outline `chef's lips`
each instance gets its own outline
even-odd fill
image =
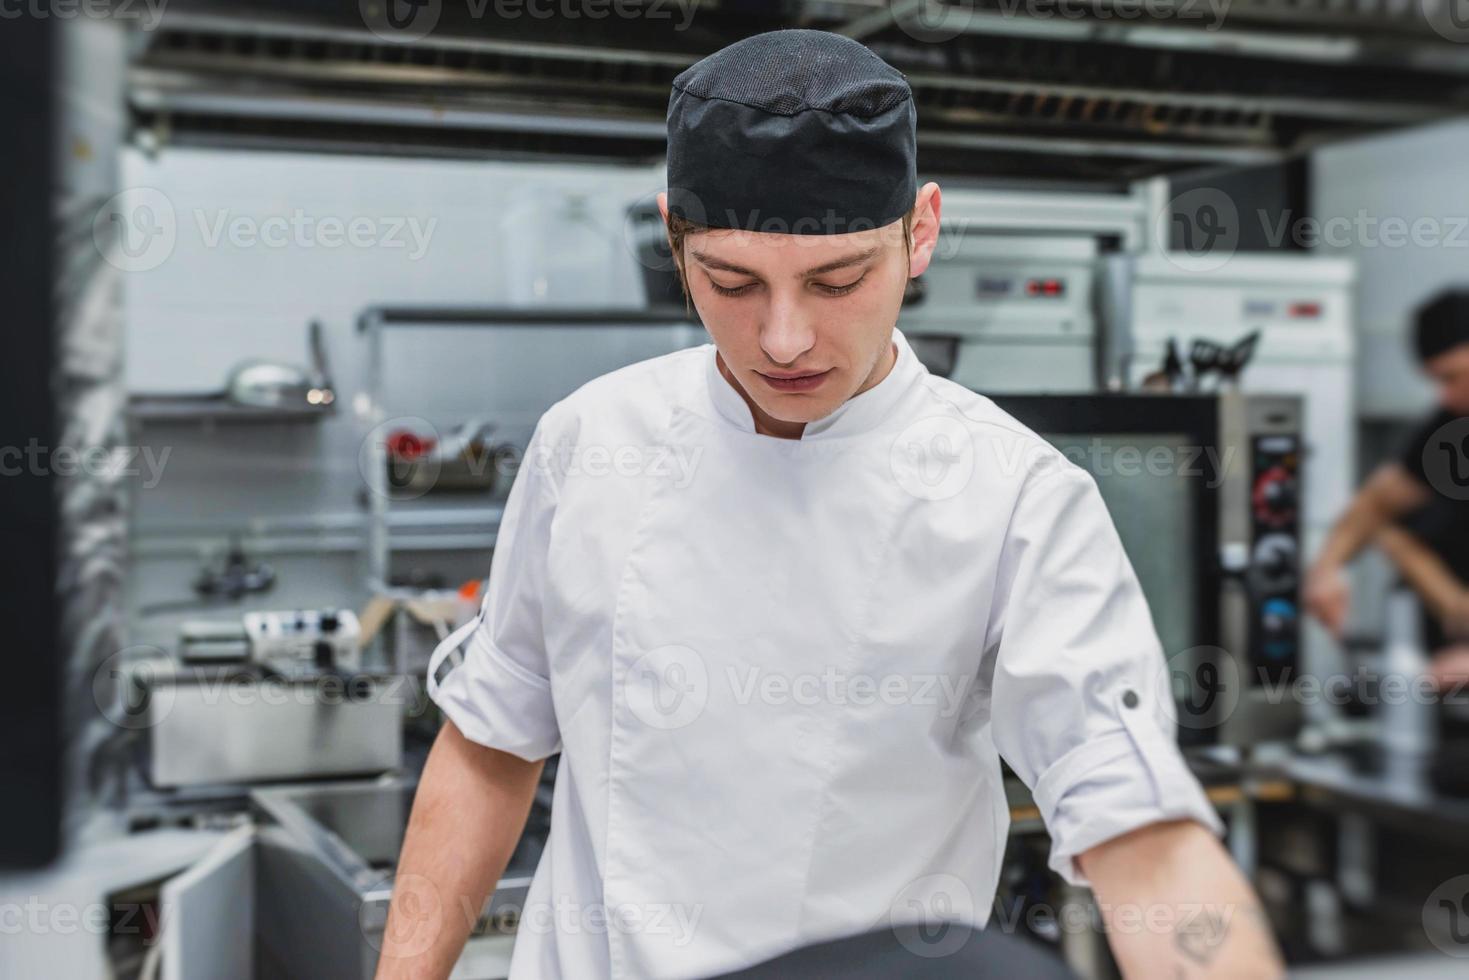
[[[667,194],[670,212],[698,225],[761,232],[809,235],[847,234],[887,226],[912,209],[916,195],[916,112],[907,78],[856,40],[820,30],[779,30],[744,39],[700,60],[674,79],[668,110]]]

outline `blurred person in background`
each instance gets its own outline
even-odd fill
[[[1437,407],[1416,429],[1398,458],[1382,464],[1372,473],[1334,527],[1306,579],[1304,599],[1308,610],[1340,639],[1350,610],[1350,591],[1344,568],[1369,542],[1379,546],[1418,595],[1424,607],[1424,639],[1427,649],[1436,653],[1433,675],[1444,683],[1468,672],[1469,645],[1469,288],[1445,291],[1421,307],[1416,316],[1414,343],[1422,369],[1435,387]]]

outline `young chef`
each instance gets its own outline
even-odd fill
[[[425,767],[401,857],[379,976],[446,977],[521,831],[544,758],[559,751],[550,835],[520,920],[512,978],[699,977],[730,971],[821,940],[937,918],[987,920],[1008,835],[1001,758],[1030,786],[1052,837],[1051,866],[1071,883],[1089,883],[1113,918],[1109,941],[1128,976],[1274,976],[1281,968],[1250,889],[1217,841],[1220,824],[1155,707],[1163,655],[1141,590],[1092,479],[983,397],[928,374],[895,324],[906,281],[926,269],[938,238],[941,197],[936,184],[916,185],[916,111],[906,78],[854,40],[800,29],[753,36],[701,60],[676,78],[669,107],[668,193],[659,198],[687,291],[714,343],[632,365],[586,384],[541,418],[506,506],[481,615],[441,645],[430,673],[462,647],[462,662],[429,688],[448,719]]]

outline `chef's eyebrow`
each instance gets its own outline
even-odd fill
[[[816,276],[863,263],[879,252],[876,245],[863,250],[818,266],[795,273],[795,278]],[[691,254],[702,265],[708,268],[761,278],[757,272],[708,254],[692,249]]]

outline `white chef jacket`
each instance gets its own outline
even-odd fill
[[[1154,821],[1189,817],[1221,833],[1221,823],[1179,754],[1160,691],[1164,657],[1141,589],[1091,476],[982,396],[928,372],[896,329],[897,362],[886,377],[789,441],[756,433],[748,405],[717,369],[712,343],[640,362],[595,379],[555,405],[540,419],[507,501],[481,614],[439,646],[430,675],[456,649],[464,658],[429,693],[468,739],[533,761],[560,751],[548,845],[533,877],[513,956],[511,978],[701,977],[745,967],[798,947],[887,925],[954,917],[982,925],[993,902],[1009,824],[999,757],[1030,787],[1052,839],[1050,865],[1071,883],[1085,883],[1072,859],[1096,844]]]

